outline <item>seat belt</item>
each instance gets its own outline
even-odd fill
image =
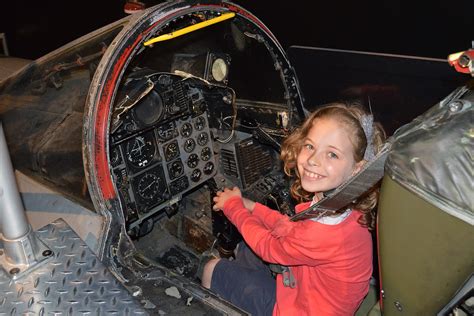
[[[291,221],[296,221],[320,217],[322,213],[326,214],[335,212],[350,204],[376,184],[384,175],[384,167],[387,156],[391,147],[391,142],[386,142],[378,154],[370,161],[365,164],[360,172],[348,179],[348,181],[343,184],[316,203],[305,210],[295,215],[290,218]]]

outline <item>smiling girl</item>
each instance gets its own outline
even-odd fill
[[[375,187],[361,198],[345,208],[329,215],[292,223],[288,217],[270,209],[263,205],[243,198],[238,188],[225,189],[214,197],[214,210],[222,210],[226,216],[239,230],[247,245],[240,245],[235,260],[213,259],[205,266],[202,281],[203,286],[209,288],[236,305],[255,315],[353,315],[368,291],[372,268],[372,240],[369,230],[374,229],[375,219],[374,209],[379,189]],[[301,126],[283,142],[281,155],[286,173],[295,178],[290,192],[301,203],[296,206],[296,213],[303,211],[323,197],[324,193],[336,188],[361,170],[362,166],[376,155],[386,137],[379,123],[373,123],[373,117],[358,106],[335,103],[320,108],[310,115]],[[289,267],[286,277],[279,273],[274,279],[266,263],[279,264]],[[289,275],[292,282],[283,282]]]

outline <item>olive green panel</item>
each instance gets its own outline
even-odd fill
[[[434,315],[448,303],[458,289],[474,270],[474,227],[467,223],[442,211],[401,186],[385,175],[382,185],[382,190],[379,202],[378,232],[379,254],[382,287],[384,292],[383,307],[383,315]]]

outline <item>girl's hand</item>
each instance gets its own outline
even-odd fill
[[[235,196],[242,197],[242,195],[240,189],[236,187],[232,189],[225,188],[223,191],[218,191],[213,199],[214,203],[213,210],[221,210],[226,202],[226,201]]]

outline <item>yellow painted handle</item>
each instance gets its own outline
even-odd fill
[[[148,46],[158,42],[169,40],[180,36],[203,28],[220,22],[234,17],[236,13],[230,12],[232,13],[225,13],[217,17],[195,24],[176,31],[158,36],[149,40],[144,43],[144,46]]]

